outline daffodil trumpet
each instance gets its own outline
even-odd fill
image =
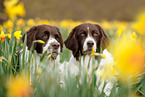
[[[100,56],[100,57],[105,59],[107,57],[103,54],[97,53],[92,53],[91,56]]]
[[[94,49],[92,47],[92,51],[91,56],[100,56],[100,57],[105,59],[106,57],[104,54],[96,53]]]
[[[33,43],[39,43],[43,44],[46,43],[42,40],[34,40]]]

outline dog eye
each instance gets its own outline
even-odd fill
[[[84,37],[86,35],[83,33],[81,33],[81,36]]]
[[[59,39],[60,37],[57,35],[55,35],[55,39]]]
[[[42,36],[42,38],[47,39],[48,37],[46,34]]]
[[[81,36],[84,37],[85,37],[85,33],[81,33]]]
[[[94,38],[95,37],[98,36],[98,33],[93,33]]]

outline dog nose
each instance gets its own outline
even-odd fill
[[[54,48],[52,49],[58,49],[59,48],[59,44],[57,43],[53,43],[50,45]]]
[[[94,42],[92,41],[88,41],[87,44],[90,48],[91,47],[94,45]]]

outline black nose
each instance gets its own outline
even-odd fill
[[[94,42],[92,41],[88,41],[87,44],[90,48],[91,47],[94,45]]]
[[[53,43],[50,45],[54,48],[52,49],[58,49],[59,48],[59,44],[57,43]]]

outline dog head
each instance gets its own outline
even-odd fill
[[[91,54],[92,53],[92,49],[93,49],[97,52],[101,52],[99,51],[103,50],[109,45],[110,41],[110,40],[102,28],[102,27],[97,24],[85,23],[80,25],[79,25],[74,28],[70,33],[68,37],[65,41],[64,44],[65,42],[66,47],[72,51],[74,56],[78,61],[79,59],[79,53],[80,51],[81,55],[87,54]]]
[[[34,45],[33,49],[37,51],[37,53],[42,54],[46,51],[47,51],[47,55],[48,54],[52,53],[52,59],[56,59],[57,55],[61,52],[62,52],[63,45],[63,41],[62,36],[58,28],[54,26],[46,25],[37,25],[39,26],[34,26],[29,29],[22,37],[22,41],[24,42],[25,36],[27,33],[27,46],[29,51],[31,47],[34,40],[42,40],[46,43],[44,44],[38,43],[34,43]]]

